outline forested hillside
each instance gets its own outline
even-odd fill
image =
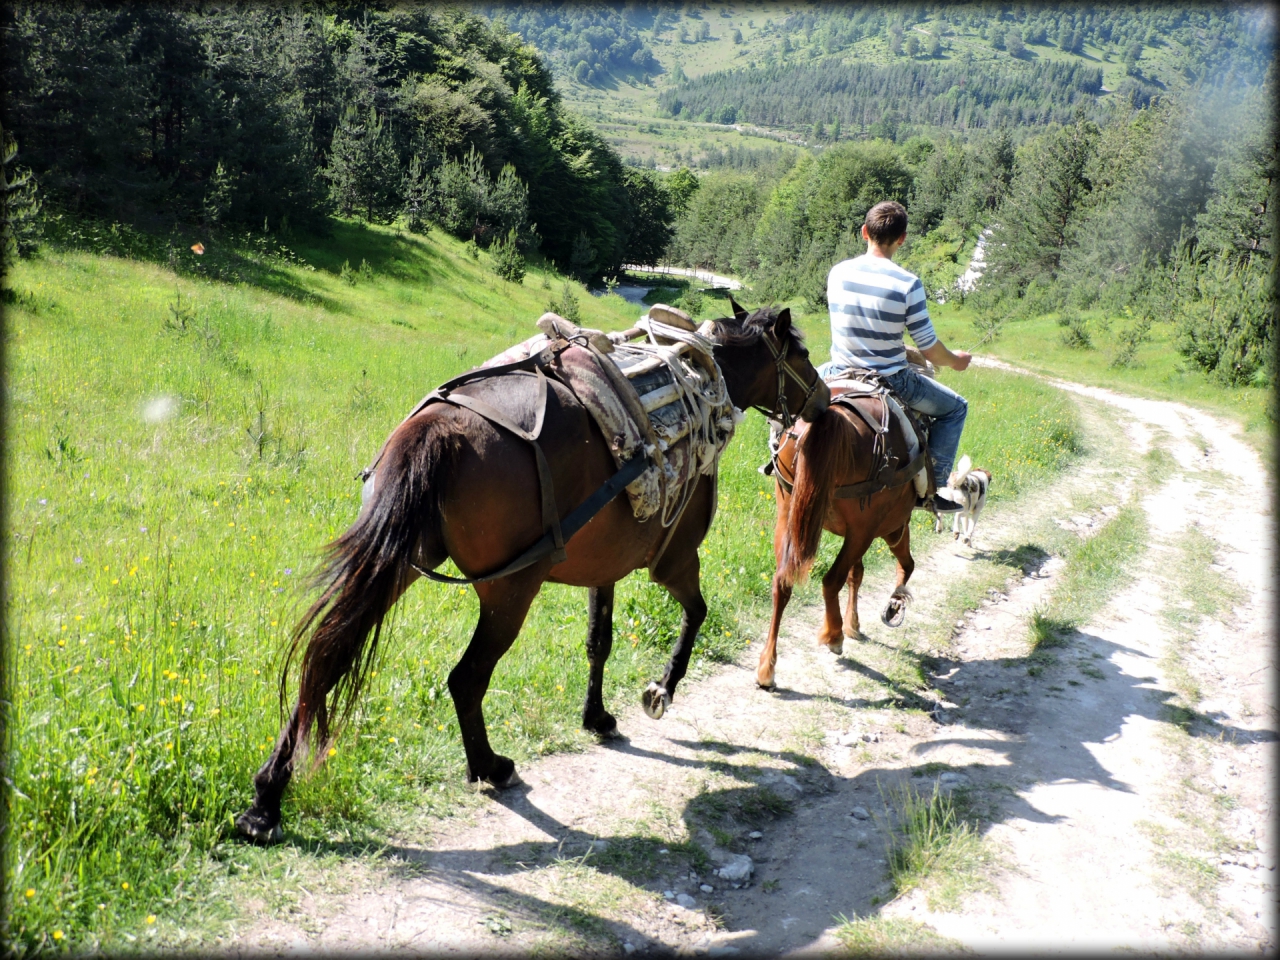
[[[332,213],[385,222],[400,218],[412,230],[433,222],[484,247],[499,237],[527,251],[538,246],[555,264],[585,277],[616,268],[647,225],[637,225],[636,210],[654,207],[653,179],[625,172],[620,158],[592,128],[562,108],[549,73],[535,51],[516,36],[473,15],[437,8],[389,11],[332,8],[332,13],[256,5],[88,7],[29,4],[6,7],[0,24],[4,57],[4,127],[43,194],[47,215],[116,221],[157,231],[176,223],[277,233],[298,227],[323,231]]]
[[[1092,104],[1102,89],[1102,70],[1085,63],[1043,62],[1026,68],[1006,63],[979,71],[970,63],[938,64],[911,62],[887,65],[847,64],[833,59],[795,67],[777,66],[712,74],[663,92],[658,105],[669,114],[729,124],[740,121],[774,127],[829,125],[818,139],[840,140],[843,134],[893,134],[898,123],[946,129],[1018,124],[1041,124],[1068,119],[1077,103]]]
[[[1135,105],[1194,86],[1259,82],[1272,58],[1274,22],[1266,8],[1210,5],[947,4],[881,5],[744,3],[664,5],[631,3],[623,5],[485,6],[545,53],[567,100],[592,119],[627,160],[660,166],[716,166],[731,145],[762,146],[743,137],[796,137],[811,145],[878,136],[900,141],[942,126],[964,130],[1008,123],[1019,141],[1022,127],[1067,120],[1077,102],[1085,104],[1096,121],[1110,100],[1123,99]],[[652,55],[644,67],[608,53],[623,46]]]

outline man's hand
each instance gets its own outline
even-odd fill
[[[932,346],[920,352],[936,367],[946,366],[959,371],[965,370],[969,365],[972,358],[968,352],[964,351],[951,352],[941,341],[937,340]]]

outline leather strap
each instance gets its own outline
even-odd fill
[[[922,448],[916,457],[906,466],[886,474],[883,470],[875,477],[865,481],[841,486],[836,488],[832,496],[837,499],[849,499],[867,497],[882,490],[897,487],[907,482],[924,467],[927,459],[927,451]]]
[[[565,559],[564,540],[554,490],[554,484],[549,465],[538,439],[545,417],[547,394],[547,381],[539,366],[536,370],[538,389],[534,431],[527,431],[500,410],[479,399],[459,394],[451,394],[439,397],[439,401],[466,408],[530,443],[534,450],[539,478],[544,533],[550,533],[555,547],[553,558],[558,563]]]
[[[570,539],[629,484],[651,465],[649,458],[641,453],[628,462],[571,513],[558,525],[566,540]],[[563,550],[557,547],[551,533],[547,531],[541,538],[514,560],[499,570],[476,578],[454,578],[425,569],[411,562],[413,569],[423,576],[436,582],[458,585],[468,585],[490,581],[511,575]]]

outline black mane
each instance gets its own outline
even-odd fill
[[[719,319],[712,321],[711,337],[717,344],[727,346],[749,346],[758,342],[764,332],[773,328],[782,309],[776,305],[758,308],[741,320],[732,317]],[[803,338],[799,329],[792,323],[789,335],[798,342],[803,342]]]

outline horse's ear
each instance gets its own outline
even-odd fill
[[[748,313],[745,309],[736,302],[732,296],[729,296],[729,303],[735,319],[740,322],[747,319]]]
[[[774,332],[776,337],[780,340],[784,339],[789,334],[792,323],[792,319],[789,307],[781,310],[777,315],[774,326]]]

